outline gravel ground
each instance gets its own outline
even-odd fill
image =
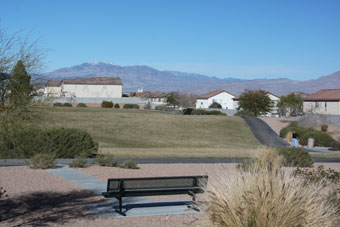
[[[80,187],[53,174],[43,170],[37,170],[31,169],[25,166],[19,166],[15,167],[0,167],[0,184],[7,192],[8,198],[0,199],[0,214],[1,218],[0,226],[109,226],[169,226],[194,226],[198,225],[198,216],[201,214],[164,216],[117,218],[105,218],[92,215],[83,209],[83,205],[94,203],[105,203],[106,201],[101,197],[84,190]],[[91,166],[84,169],[78,169],[90,175],[106,181],[109,177],[135,177],[188,175],[203,174],[207,173],[212,176],[214,172],[225,169],[235,171],[234,164],[147,164],[140,165],[141,169],[134,170],[106,167]],[[175,196],[167,197],[159,196],[161,197],[150,197],[153,199],[169,199],[174,200],[180,198]]]
[[[43,170],[34,170],[24,166],[17,167],[0,167],[0,185],[7,190],[8,198],[0,199],[0,215],[2,219],[0,226],[110,226],[149,226],[200,226],[198,218],[200,214],[184,215],[157,216],[147,217],[109,218],[97,217],[88,212],[83,209],[83,205],[94,203],[105,203],[106,201],[100,197],[82,189],[82,188],[53,174]],[[226,171],[231,174],[236,171],[235,164],[142,164],[140,169],[134,170],[94,166],[79,170],[87,174],[106,181],[107,178],[120,177],[141,177],[164,176],[172,176],[205,174],[209,174],[209,181],[213,180],[217,173],[221,171]],[[329,167],[340,171],[340,165],[332,163],[324,163],[325,168]],[[176,196],[169,196],[168,199],[176,199]],[[160,199],[156,197],[150,197],[153,199]],[[162,195],[160,198],[165,199]]]

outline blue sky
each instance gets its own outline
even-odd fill
[[[313,79],[340,70],[340,1],[336,0],[298,0],[271,1],[215,0],[159,0],[155,1],[147,0],[107,0],[78,1],[72,0],[29,0],[0,0],[0,26],[10,32],[22,31],[34,38],[39,38],[43,47],[49,50],[46,61],[48,71],[79,64],[86,62],[103,61],[121,65],[147,65],[160,70],[173,70],[197,73],[223,78],[232,77],[245,79],[264,78],[280,78],[284,77],[297,80]]]

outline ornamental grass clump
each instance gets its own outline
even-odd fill
[[[246,226],[257,227],[283,227],[306,226],[318,227],[321,226],[332,226],[336,219],[336,208],[327,194],[323,192],[324,187],[320,184],[312,184],[306,185],[304,181],[295,177],[284,170],[280,165],[278,153],[271,150],[261,151],[247,171],[239,171],[232,175],[227,175],[227,173],[221,173],[216,180],[209,182],[206,191],[206,196],[200,204],[203,210],[205,210],[203,223],[209,226],[225,226],[242,227]]]

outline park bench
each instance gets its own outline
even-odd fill
[[[192,202],[194,206],[195,204],[195,195],[199,193],[203,193],[205,185],[207,184],[208,176],[204,175],[205,176],[191,176],[159,177],[137,178],[116,178],[108,179],[107,186],[107,191],[101,194],[106,198],[116,198],[119,202],[119,210],[114,210],[118,213],[124,216],[126,216],[125,212],[122,211],[122,198],[125,197],[150,196],[171,195],[187,194],[192,196]],[[198,210],[196,207],[192,206],[193,209]]]

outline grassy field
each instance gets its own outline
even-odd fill
[[[244,121],[238,117],[214,116],[195,116],[173,115],[149,111],[116,109],[48,107],[44,110],[48,119],[52,119],[45,123],[46,127],[60,126],[65,127],[86,129],[99,143],[100,151],[113,153],[118,157],[215,157],[219,158],[228,157],[248,157],[258,151],[261,146],[257,141]]]

